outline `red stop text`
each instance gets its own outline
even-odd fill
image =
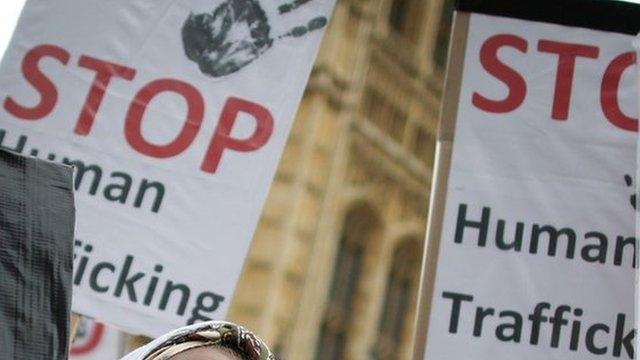
[[[526,56],[531,46],[527,40],[516,35],[508,34],[497,34],[485,40],[481,47],[479,56],[481,65],[485,71],[505,85],[509,89],[505,98],[497,99],[490,95],[474,92],[472,96],[472,104],[479,109],[491,113],[509,113],[519,108],[525,100],[527,95],[527,80],[515,69],[498,58],[498,51],[504,48],[510,48]],[[559,121],[565,121],[569,118],[570,110],[570,104],[577,61],[587,61],[600,58],[600,49],[596,46],[542,39],[537,42],[537,51],[557,59],[554,88],[548,90],[553,92],[553,99],[550,111],[551,119]],[[593,89],[599,92],[600,105],[605,118],[613,125],[621,129],[634,132],[638,132],[638,120],[622,111],[619,101],[619,90],[622,77],[625,72],[633,67],[636,62],[635,52],[625,52],[613,58],[603,72],[594,76],[601,76],[600,89]]]
[[[170,78],[164,78],[151,81],[139,89],[131,101],[124,120],[124,136],[128,144],[138,153],[158,159],[172,158],[184,152],[191,146],[200,130],[205,116],[205,101],[200,91],[194,86],[182,80]],[[217,124],[199,168],[206,173],[215,173],[218,169],[225,151],[250,152],[260,149],[270,140],[275,122],[269,110],[259,104],[236,97],[228,97],[221,111]],[[3,106],[8,113],[19,119],[26,121],[37,121],[43,119],[52,113],[58,102],[58,90],[55,84],[40,68],[41,61],[55,61],[61,66],[68,66],[72,55],[62,47],[46,44],[37,46],[27,52],[23,58],[21,70],[25,80],[39,93],[39,102],[34,105],[27,105],[10,95],[5,98]],[[90,136],[96,118],[110,85],[114,81],[132,81],[136,75],[136,69],[86,55],[81,55],[76,66],[94,74],[94,79],[88,91],[85,102],[78,108],[78,115],[73,132],[78,136]],[[170,143],[163,144],[153,143],[143,136],[142,129],[146,111],[153,99],[164,92],[185,99],[187,107],[182,128]],[[242,112],[255,120],[255,128],[251,136],[244,138],[236,138],[231,135],[237,118]]]

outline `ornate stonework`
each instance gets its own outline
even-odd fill
[[[330,351],[332,336],[344,336],[345,342],[335,359],[369,359],[375,353],[381,358],[409,359],[418,273],[425,229],[434,151],[442,76],[430,56],[437,44],[442,0],[394,0],[346,0],[339,0],[272,187],[233,301],[229,319],[246,325],[261,336],[284,357],[290,359],[314,359],[316,352]],[[341,264],[346,264],[344,242],[350,236],[348,217],[359,212],[371,229],[357,253],[357,276],[350,291],[348,321],[331,320],[334,308]],[[402,316],[402,328],[391,331],[383,319],[393,318],[395,311]],[[404,278],[410,286],[406,293],[389,283]],[[412,264],[399,270],[398,262]],[[390,348],[396,348],[395,354],[389,355]],[[398,333],[399,341],[389,334]]]

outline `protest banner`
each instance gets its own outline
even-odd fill
[[[592,0],[550,1],[462,0],[457,3],[437,149],[437,164],[431,202],[414,359],[560,359],[634,358],[634,284],[636,241],[634,228],[636,149],[638,122],[635,58],[631,42],[639,28],[640,6],[636,4]]]
[[[0,145],[15,151],[75,165],[78,215],[73,310],[111,324],[130,332],[154,336],[186,324],[225,317],[246,254],[333,5],[332,1],[201,0],[55,1],[28,0],[0,70]]]
[[[72,168],[40,160],[21,156],[0,150],[0,352],[1,360],[67,359],[71,297],[73,239],[75,222],[72,173]]]
[[[80,322],[78,331],[70,350],[70,360],[105,360],[118,359],[123,356],[124,348],[124,334],[111,327],[105,325],[99,322],[83,317]]]

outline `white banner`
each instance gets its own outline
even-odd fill
[[[74,310],[136,333],[155,336],[175,327],[212,318],[224,318],[249,245],[334,2],[330,1],[212,0],[55,0],[28,0],[0,70],[0,145],[15,151],[76,165],[78,215],[74,285]]]
[[[634,269],[635,241],[633,200],[636,162],[637,110],[635,59],[632,46],[633,36],[472,13],[470,19],[440,249],[425,360],[478,359],[507,360],[633,358],[634,328]]]
[[[124,333],[120,332],[113,328],[87,318],[82,318],[77,332],[70,350],[69,360],[110,360],[119,359],[123,354],[125,346],[125,342]]]

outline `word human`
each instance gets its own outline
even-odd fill
[[[151,81],[139,89],[131,101],[125,115],[124,136],[130,147],[140,154],[159,159],[174,158],[186,151],[194,142],[203,124],[205,111],[205,101],[200,91],[194,86],[179,79],[162,78]],[[249,152],[258,150],[268,142],[273,131],[274,121],[269,111],[259,104],[235,97],[228,97],[222,109],[217,126],[206,149],[200,168],[203,172],[213,173],[217,171],[225,150],[232,150],[238,152]],[[43,43],[26,52],[22,62],[22,72],[25,79],[39,95],[39,100],[34,106],[29,99],[21,99],[11,95],[5,97],[3,105],[4,110],[16,118],[25,121],[40,121],[52,113],[58,101],[58,90],[55,84],[40,68],[41,62],[53,62],[66,67],[71,59],[71,54],[62,47]],[[73,131],[76,136],[89,136],[108,89],[112,81],[132,81],[136,75],[136,69],[110,62],[87,55],[80,55],[76,66],[95,75],[84,104],[78,104],[78,116]],[[145,137],[142,130],[146,112],[153,100],[166,92],[185,99],[187,106],[186,116],[181,130],[171,142],[164,144],[153,143]],[[248,138],[236,138],[231,135],[237,119],[242,112],[255,120],[255,129]]]
[[[60,160],[64,164],[74,166],[74,187],[76,192],[83,190],[91,196],[101,196],[106,200],[115,204],[129,204],[138,209],[143,207],[145,203],[149,203],[151,212],[159,213],[165,197],[165,185],[158,181],[154,181],[144,178],[135,180],[132,175],[124,171],[107,171],[101,166],[95,163],[87,163],[78,159],[71,160],[67,157],[58,158],[57,154],[49,152],[45,159],[52,161]],[[0,148],[20,154],[26,154],[37,157],[41,154],[40,150],[32,147],[28,150],[29,137],[25,135],[19,135],[12,146],[8,144],[7,131],[0,127]]]
[[[454,240],[458,245],[466,241],[474,241],[478,247],[488,247],[490,229],[495,235],[494,242],[495,248],[504,251],[522,252],[526,251],[535,255],[541,253],[542,243],[546,242],[547,255],[552,257],[563,256],[558,249],[561,239],[564,244],[564,256],[568,259],[578,258],[586,262],[603,264],[610,263],[616,266],[622,266],[625,261],[631,269],[636,267],[636,237],[617,235],[614,242],[604,232],[588,231],[579,237],[585,240],[577,243],[579,236],[575,230],[569,227],[558,227],[547,224],[535,224],[528,225],[524,222],[519,221],[509,227],[515,229],[507,233],[507,222],[502,219],[492,219],[491,208],[483,207],[479,218],[477,217],[470,218],[467,204],[459,204]],[[580,254],[575,254],[578,249]]]
[[[614,326],[603,323],[583,324],[581,318],[584,314],[583,309],[566,305],[554,306],[548,302],[541,302],[537,303],[530,314],[525,314],[512,310],[499,310],[492,307],[476,306],[472,295],[453,292],[443,292],[442,297],[451,302],[448,330],[450,334],[471,334],[475,337],[493,336],[501,342],[526,343],[535,346],[544,346],[539,341],[550,337],[549,347],[554,348],[565,347],[572,351],[578,351],[583,348],[594,355],[609,355],[615,357],[634,358],[634,346],[635,328],[627,329],[627,316],[619,312],[616,317]],[[460,322],[461,318],[473,319],[473,329],[463,329]],[[628,321],[633,323],[633,317]]]

